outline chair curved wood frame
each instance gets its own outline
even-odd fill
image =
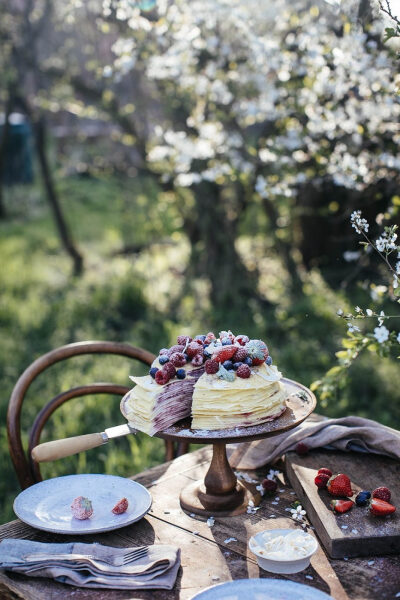
[[[39,374],[56,363],[75,356],[91,354],[111,354],[123,356],[138,360],[147,365],[151,365],[156,356],[150,352],[125,343],[102,341],[86,341],[66,345],[51,351],[35,360],[23,373],[18,380],[12,392],[9,403],[7,417],[7,431],[10,455],[22,490],[42,480],[39,466],[31,457],[31,449],[40,442],[41,433],[46,422],[53,412],[65,402],[73,398],[94,394],[114,394],[122,396],[131,388],[111,383],[98,383],[77,387],[61,393],[48,402],[41,410],[34,421],[29,437],[28,458],[23,449],[21,434],[21,414],[24,398],[29,387]],[[171,460],[175,454],[173,442],[166,441],[166,460]],[[187,446],[178,448],[177,456],[187,451]]]

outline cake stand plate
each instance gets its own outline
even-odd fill
[[[283,378],[281,381],[287,389],[286,410],[276,419],[257,425],[217,430],[201,430],[191,429],[191,419],[187,418],[155,435],[161,438],[181,442],[185,441],[191,443],[200,444],[213,443],[213,451],[211,463],[203,482],[197,481],[190,484],[182,490],[180,497],[181,506],[185,511],[206,517],[211,516],[223,517],[236,515],[245,512],[250,500],[256,501],[251,492],[242,483],[238,481],[228,461],[226,453],[226,443],[247,442],[280,434],[297,426],[305,420],[313,411],[316,405],[316,399],[313,393],[306,387],[294,381]]]

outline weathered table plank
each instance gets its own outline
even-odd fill
[[[301,573],[287,576],[273,575],[259,569],[254,557],[248,550],[247,544],[250,536],[264,528],[299,527],[290,517],[287,510],[296,497],[283,473],[279,476],[278,493],[270,498],[263,498],[260,510],[255,514],[247,514],[229,518],[217,519],[212,527],[198,517],[192,518],[181,510],[179,503],[179,494],[182,487],[191,481],[204,476],[211,456],[211,449],[206,447],[167,463],[150,469],[133,478],[148,487],[154,498],[151,512],[142,520],[122,529],[103,534],[82,536],[81,540],[119,546],[159,543],[176,543],[182,550],[182,565],[174,590],[127,591],[107,590],[107,600],[187,600],[200,590],[219,582],[249,577],[276,578],[285,578],[312,586],[331,594],[335,600],[366,600],[378,597],[382,600],[393,598],[400,589],[396,584],[400,579],[400,557],[374,559],[374,565],[368,565],[369,559],[354,559],[347,561],[328,560],[322,548],[314,555],[310,567]],[[0,573],[0,598],[22,598],[26,600],[103,600],[105,590],[93,590],[70,587],[45,579],[35,579],[13,574]],[[21,537],[44,541],[66,541],[74,538],[38,531],[18,521],[0,526],[0,539],[7,537]],[[257,473],[249,472],[250,477],[260,481],[268,470],[264,469]],[[385,564],[390,568],[390,582],[383,579]],[[237,541],[227,543],[228,537],[235,537]]]

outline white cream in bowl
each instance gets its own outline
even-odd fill
[[[304,570],[309,565],[311,557],[318,548],[318,543],[313,536],[301,530],[295,529],[278,529],[274,530],[266,530],[258,533],[249,540],[249,549],[256,555],[259,566],[268,571],[278,573],[294,573]]]

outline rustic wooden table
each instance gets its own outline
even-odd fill
[[[80,536],[80,541],[95,542],[117,546],[123,546],[158,543],[174,543],[182,549],[182,565],[174,589],[170,591],[142,591],[94,590],[71,587],[47,579],[29,578],[20,575],[0,572],[0,599],[11,599],[22,598],[26,600],[100,600],[106,596],[110,600],[140,599],[145,600],[187,600],[202,589],[224,581],[246,578],[285,578],[315,587],[332,595],[335,600],[393,599],[400,591],[400,555],[341,560],[330,560],[321,548],[314,556],[308,569],[295,575],[282,576],[268,573],[259,569],[253,555],[249,552],[247,544],[251,535],[266,528],[299,527],[289,516],[287,509],[297,498],[282,472],[279,476],[278,490],[275,497],[263,498],[260,509],[254,514],[244,514],[234,517],[216,519],[214,527],[209,527],[205,521],[186,515],[179,506],[179,491],[189,482],[203,477],[210,461],[211,447],[205,447],[140,474],[133,478],[147,487],[153,495],[153,504],[150,512],[140,521],[122,529],[105,534],[89,536]],[[69,536],[56,535],[38,531],[17,520],[0,527],[0,539],[11,537],[23,538],[41,541],[71,541]],[[256,472],[246,472],[251,478],[261,480],[268,471],[267,467]],[[226,541],[233,536],[237,541]]]

